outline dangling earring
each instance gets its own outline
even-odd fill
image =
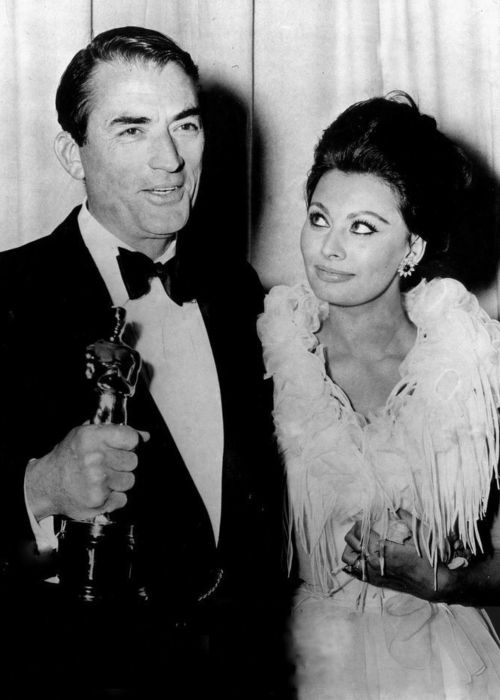
[[[413,253],[409,253],[400,263],[398,267],[398,272],[400,277],[409,277],[414,271],[417,263],[415,262]]]

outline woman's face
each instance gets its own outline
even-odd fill
[[[423,254],[426,245],[420,237],[411,235],[402,217],[397,196],[384,179],[371,174],[345,173],[335,169],[325,173],[319,181],[312,196],[301,238],[301,247],[308,279],[313,291],[317,297],[333,305],[346,306],[356,306],[368,303],[384,295],[399,294],[399,283],[398,266],[410,250],[410,242],[417,263]]]

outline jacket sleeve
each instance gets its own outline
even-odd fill
[[[11,257],[8,253],[2,254],[0,262],[0,370],[2,377],[0,388],[0,467],[1,471],[0,490],[0,585],[6,581],[26,576],[46,578],[47,574],[47,566],[52,567],[52,556],[39,555],[26,506],[24,484],[26,467],[30,458],[38,456],[30,453],[30,442],[28,438],[30,430],[29,414],[23,410],[26,403],[33,399],[24,391],[22,377],[25,370],[19,360],[19,350],[16,346],[18,335],[16,331],[17,315],[13,296],[9,297],[8,284],[9,273],[8,264]],[[32,351],[36,352],[35,346]]]

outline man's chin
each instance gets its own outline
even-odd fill
[[[146,237],[154,239],[168,239],[174,236],[185,227],[188,221],[189,217],[179,217],[178,219],[170,220],[167,224],[152,226],[148,227],[148,233]]]
[[[190,208],[185,208],[184,210],[170,214],[168,217],[163,218],[151,223],[151,225],[149,229],[153,237],[163,238],[167,238],[182,230],[187,224],[191,213]]]

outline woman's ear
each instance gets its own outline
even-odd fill
[[[80,149],[70,134],[65,131],[61,131],[56,137],[54,143],[54,150],[59,161],[65,170],[76,180],[85,180],[85,175],[80,155]]]
[[[415,265],[419,263],[425,253],[427,242],[418,235],[416,234],[410,234],[409,242],[410,250]]]

